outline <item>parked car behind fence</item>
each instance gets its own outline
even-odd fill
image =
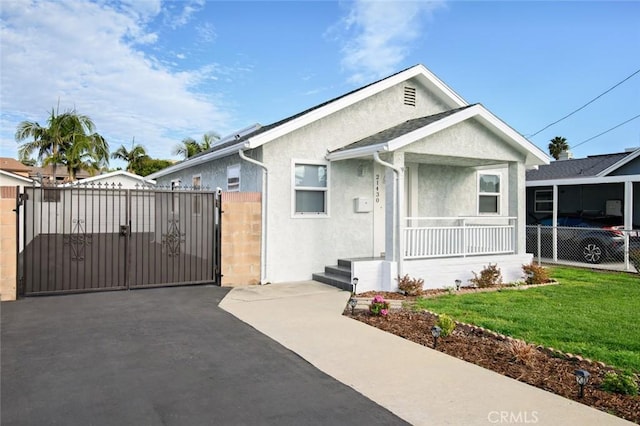
[[[559,216],[556,229],[557,241],[557,257],[561,259],[596,264],[606,261],[624,261],[626,252],[640,249],[640,239],[637,231],[625,231],[620,219],[616,217],[595,217],[589,218],[577,216],[564,216]],[[526,240],[527,244],[527,251],[535,256],[549,259],[553,259],[554,238],[553,240],[554,230],[552,218],[539,219],[536,225],[527,226]],[[629,248],[625,249],[628,234]]]

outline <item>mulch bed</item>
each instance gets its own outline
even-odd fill
[[[529,366],[516,360],[510,348],[510,343],[513,339],[470,325],[458,323],[453,333],[448,337],[438,339],[437,350],[523,382],[640,424],[640,397],[608,393],[599,388],[605,373],[614,369],[601,363],[592,362],[575,357],[568,357],[564,354],[539,346],[532,351],[532,356]],[[437,315],[427,312],[419,312],[403,309],[393,311],[386,317],[372,316],[367,311],[357,310],[352,318],[425,346],[432,347],[433,341],[430,330],[437,320]],[[589,383],[585,386],[583,398],[578,398],[578,386],[573,372],[579,368],[591,372]],[[372,292],[372,294],[381,294],[387,299],[410,299],[398,293]],[[351,316],[351,311],[347,309],[344,315]],[[366,292],[357,297],[368,297]]]

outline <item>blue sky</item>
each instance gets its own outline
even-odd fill
[[[200,139],[205,132],[214,131],[222,136],[255,123],[268,124],[421,62],[470,103],[479,102],[526,137],[578,108],[640,69],[640,2],[454,1],[429,2],[381,1],[139,1],[3,0],[0,4],[0,156],[16,156],[15,128],[22,119],[44,123],[51,109],[59,103],[61,111],[72,108],[91,117],[114,151],[122,144],[130,146],[133,137],[154,157],[178,159],[170,152],[185,136]],[[640,146],[640,117],[580,146],[574,146],[640,114],[640,72],[575,115],[529,138],[546,152],[549,139],[558,135],[568,139],[575,157],[621,151]]]

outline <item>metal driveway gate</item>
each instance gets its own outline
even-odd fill
[[[19,208],[23,208],[22,247],[19,262],[20,275],[19,284],[21,295],[55,294],[113,289],[131,289],[157,286],[220,283],[220,228],[221,220],[220,193],[207,191],[140,189],[124,189],[113,187],[56,186],[58,187],[27,187],[19,200]]]

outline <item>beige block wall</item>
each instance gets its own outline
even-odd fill
[[[234,192],[228,193],[224,192],[222,196],[222,227],[221,244],[222,286],[249,285],[260,284],[261,258],[261,193],[254,193]]]
[[[17,260],[16,245],[17,234],[16,223],[16,214],[14,210],[16,206],[16,187],[1,186],[0,189],[0,300],[4,301],[16,299]]]

